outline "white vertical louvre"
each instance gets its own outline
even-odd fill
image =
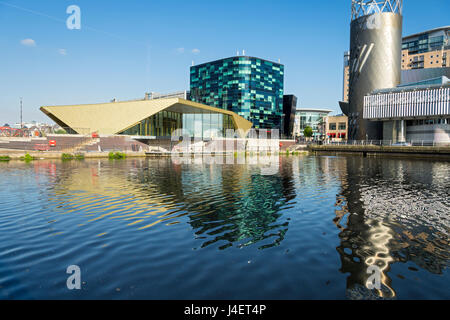
[[[439,88],[428,90],[423,90],[396,92],[388,92],[365,96],[364,100],[363,117],[367,119],[382,119],[403,118],[418,117],[441,116],[449,117],[450,113],[450,88]]]

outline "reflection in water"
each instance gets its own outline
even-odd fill
[[[86,223],[91,223],[103,219],[121,219],[129,226],[142,230],[164,223],[168,225],[179,223],[179,218],[188,216],[190,224],[195,231],[196,239],[204,239],[203,247],[219,242],[221,250],[236,244],[243,246],[259,243],[261,249],[278,245],[283,239],[288,227],[288,220],[279,213],[295,196],[292,178],[292,162],[278,164],[281,174],[263,176],[258,166],[238,165],[207,165],[195,159],[196,164],[182,164],[164,159],[150,160],[132,160],[132,170],[125,172],[118,170],[123,163],[115,162],[113,169],[104,168],[100,160],[96,166],[78,166],[72,170],[64,170],[67,174],[60,176],[49,199],[56,203],[62,214],[71,214],[82,208],[88,218]],[[64,163],[67,167],[73,164]]]
[[[86,269],[87,289],[80,294],[80,298],[117,298],[119,287],[125,298],[273,299],[332,298],[366,299],[377,298],[448,298],[450,252],[449,248],[450,166],[447,162],[379,158],[302,156],[280,158],[270,176],[264,173],[256,158],[248,158],[245,164],[208,164],[195,157],[185,164],[168,158],[109,160],[14,162],[0,164],[0,298],[72,298],[65,288],[65,267],[75,263]],[[367,289],[368,269],[372,264],[380,267],[382,288],[378,291]],[[343,291],[342,281],[347,283]]]
[[[359,298],[372,295],[365,287],[369,276],[366,269],[371,265],[377,265],[382,271],[381,278],[382,288],[377,293],[377,297],[392,298],[396,296],[389,273],[392,264],[397,262],[404,263],[411,261],[422,268],[432,273],[441,274],[447,265],[450,257],[448,236],[449,226],[448,210],[449,206],[448,187],[449,167],[447,163],[433,162],[403,161],[384,159],[363,159],[356,157],[343,157],[341,163],[342,191],[337,197],[334,223],[340,231],[341,244],[337,249],[341,257],[341,272],[350,274],[347,280],[348,294],[350,298]],[[422,173],[430,171],[432,175],[425,175]],[[346,227],[342,222],[347,218]]]

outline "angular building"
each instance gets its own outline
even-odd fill
[[[282,129],[283,100],[284,88],[284,66],[281,64],[249,56],[236,56],[228,58],[193,66],[190,70],[190,92],[191,100],[197,102],[214,107],[231,111],[252,122],[255,129]]]
[[[374,121],[370,122],[363,117],[364,96],[377,89],[397,87],[401,81],[401,50],[402,28],[402,0],[386,0],[382,1],[364,0],[352,0],[352,17],[350,37],[350,55],[349,66],[350,70],[349,85],[349,101],[347,106],[343,106],[343,110],[349,118],[349,140],[382,139],[382,123]]]
[[[97,133],[103,135],[125,135],[147,137],[151,139],[170,138],[172,133],[178,129],[185,129],[193,138],[204,139],[226,136],[226,129],[242,130],[243,134],[253,127],[251,123],[233,112],[177,98],[145,100],[141,100],[81,105],[55,106],[44,106],[39,109],[59,125],[64,128],[70,133],[84,134]]]

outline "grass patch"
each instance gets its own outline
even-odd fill
[[[0,156],[0,162],[7,162],[11,160],[12,159],[8,156]]]
[[[126,154],[121,152],[110,152],[108,156],[110,160],[115,160],[124,159],[126,158]]]

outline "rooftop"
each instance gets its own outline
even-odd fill
[[[333,110],[327,109],[311,108],[298,108],[297,107],[296,112],[316,112],[325,113],[329,113],[333,112]]]
[[[224,60],[239,58],[256,59],[267,62],[269,62],[276,65],[283,66],[284,66],[283,64],[276,62],[260,58],[259,57],[247,56],[241,55],[243,56],[233,56],[226,58],[219,59],[212,61],[207,62],[195,65],[193,67],[195,66],[196,67],[214,63]]]
[[[435,32],[448,30],[449,32],[450,30],[450,26],[443,26],[441,27],[440,27],[424,31],[423,31],[419,33],[414,34],[403,37],[403,41],[404,40],[420,36],[421,35],[423,35]]]

